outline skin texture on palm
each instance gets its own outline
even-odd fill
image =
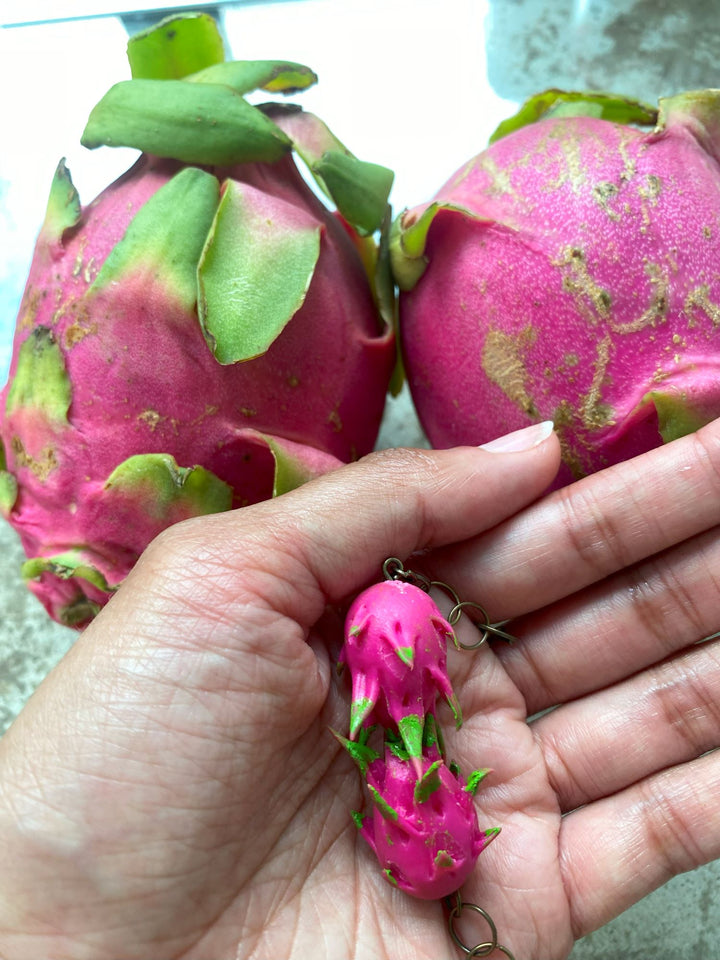
[[[269,503],[178,524],[154,541],[122,588],[35,694],[0,744],[0,846],[6,853],[0,883],[0,955],[9,960],[53,958],[294,958],[426,960],[455,955],[439,904],[416,901],[387,886],[348,813],[361,803],[361,783],[351,760],[328,732],[346,723],[350,692],[333,670],[342,638],[342,612],[389,556],[413,557],[413,566],[483,603],[494,621],[512,616],[517,645],[448,652],[448,671],[463,708],[464,725],[447,740],[462,769],[493,768],[475,799],[481,820],[504,828],[464,888],[464,899],[483,904],[497,923],[500,940],[527,960],[564,960],[572,943],[678,872],[720,855],[719,761],[709,750],[719,743],[720,665],[715,642],[696,643],[719,626],[720,422],[697,433],[538,500],[559,465],[558,443],[551,437],[526,451],[391,451],[375,454]],[[528,717],[558,704],[557,708],[528,723]]]

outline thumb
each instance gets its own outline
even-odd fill
[[[327,603],[339,602],[376,575],[386,556],[405,558],[419,550],[427,550],[475,536],[513,514],[542,494],[553,478],[559,464],[559,444],[549,421],[518,431],[481,448],[461,447],[445,450],[392,449],[381,451],[341,468],[276,499],[231,512],[190,520],[166,530],[151,549],[154,556],[160,554],[165,583],[175,582],[176,603],[188,595],[188,570],[197,572],[191,598],[195,609],[217,609],[220,586],[225,617],[241,617],[243,608],[256,599],[308,628],[318,619]]]

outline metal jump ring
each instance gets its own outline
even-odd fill
[[[509,949],[503,945],[498,943],[494,945],[489,942],[487,943],[477,945],[467,956],[469,960],[473,958],[490,956],[493,952],[498,951],[504,954],[510,960],[515,960],[515,957]],[[494,947],[489,952],[485,952],[487,947]],[[478,952],[479,950],[484,952]]]
[[[474,601],[463,601],[457,603],[450,612],[447,618],[452,627],[459,622],[463,609],[470,607],[477,609],[482,613],[484,623],[475,625],[481,632],[480,639],[470,645],[457,641],[457,645],[462,649],[469,650],[476,650],[489,639],[490,635],[503,639],[511,643],[515,641],[515,637],[501,629],[508,621],[503,621],[496,623],[491,623],[487,612],[482,605]]]
[[[415,571],[406,569],[400,559],[395,557],[390,557],[385,560],[383,564],[383,574],[386,580],[396,580],[410,584],[419,588],[429,593],[431,586],[431,581],[426,576]]]
[[[476,958],[489,956],[498,946],[496,925],[488,913],[481,907],[476,904],[463,902],[460,897],[451,910],[448,919],[449,930],[454,943],[469,957]],[[493,940],[478,944],[472,948],[467,946],[460,938],[456,930],[454,921],[459,918],[465,909],[470,909],[480,914],[489,926]]]
[[[474,625],[481,631],[480,639],[471,644],[462,643],[455,638],[455,643],[458,648],[469,651],[476,650],[492,636],[497,637],[511,643],[515,641],[515,637],[501,629],[508,620],[492,624],[486,610],[480,603],[473,601],[461,601],[456,591],[447,583],[430,579],[423,574],[405,568],[402,561],[396,557],[388,557],[383,564],[383,575],[386,580],[396,580],[413,585],[429,593],[432,587],[443,590],[454,603],[446,618],[451,627],[455,626],[461,618],[463,610],[469,607],[479,610],[482,615],[483,623]]]
[[[454,895],[445,898],[444,902],[449,911],[448,918],[448,928],[454,942],[462,951],[468,960],[477,960],[489,957],[496,951],[503,953],[508,960],[515,960],[514,954],[505,946],[498,943],[496,925],[488,913],[478,905],[463,901],[461,891],[457,890]],[[455,928],[455,922],[466,908],[470,909],[481,915],[490,928],[492,939],[478,944],[471,948],[466,945],[460,938]]]

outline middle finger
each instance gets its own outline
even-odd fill
[[[716,528],[620,572],[573,596],[513,623],[512,628],[520,639],[513,647],[499,646],[495,653],[523,695],[530,715],[615,683],[720,630],[720,539]]]
[[[720,745],[720,641],[708,641],[649,669],[616,686],[557,708],[532,722],[533,733],[543,752],[549,776],[563,812],[569,812],[580,806],[613,794],[667,767],[685,763]]]

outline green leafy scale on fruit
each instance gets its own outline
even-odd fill
[[[222,62],[224,58],[223,42],[214,19],[207,14],[193,13],[175,14],[160,21],[149,28],[132,35],[127,46],[127,53],[133,78],[165,79],[178,79]]]
[[[103,145],[132,147],[147,153],[191,163],[221,165],[248,162],[274,162],[291,150],[292,143],[263,112],[247,102],[231,88],[220,84],[192,83],[181,80],[138,79],[118,82],[110,89],[92,110],[80,142],[90,150]]]
[[[67,425],[67,417],[72,398],[72,389],[61,350],[49,328],[38,325],[19,348],[16,370],[6,398],[6,417],[20,409],[32,409],[43,414],[49,423],[61,426]]]
[[[202,466],[180,467],[172,455],[152,453],[132,456],[116,467],[105,483],[104,489],[134,501],[141,511],[154,518],[165,518],[174,506],[184,508],[188,515],[212,514],[230,509],[232,502],[232,488]]]
[[[169,297],[190,312],[197,302],[197,274],[198,264],[219,204],[220,186],[216,177],[197,168],[188,167],[181,170],[150,197],[131,221],[124,236],[109,254],[90,290],[95,293],[114,283],[124,284],[144,273],[151,274],[167,291]]]
[[[271,198],[255,188],[233,181],[227,181],[198,266],[199,299],[198,312],[204,335],[217,360],[223,364],[245,361],[264,354],[303,304],[320,255],[320,225],[308,215],[278,198]]]

